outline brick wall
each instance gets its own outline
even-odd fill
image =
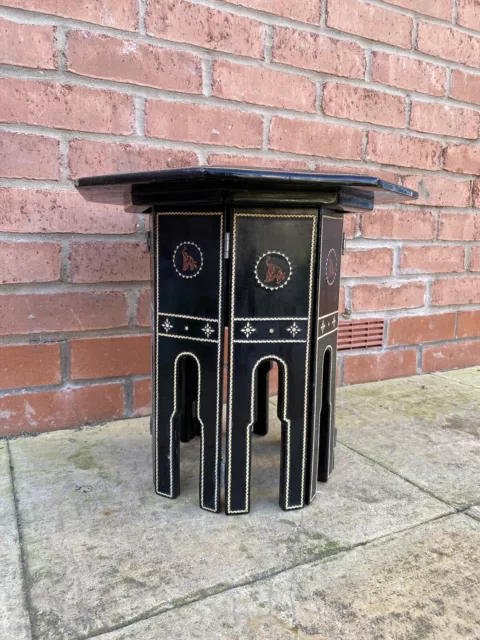
[[[348,217],[346,224],[349,241],[343,271],[343,300],[347,318],[385,317],[386,321],[384,348],[341,355],[340,383],[351,383],[480,364],[480,162],[480,0],[86,0],[6,0],[0,8],[0,435],[65,427],[147,413],[149,401],[148,257],[145,252],[145,220],[114,207],[87,204],[73,191],[72,179],[82,175],[209,164],[226,164],[374,174],[421,191],[419,203]]]

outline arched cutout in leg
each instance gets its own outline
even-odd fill
[[[318,481],[327,483],[333,462],[331,458],[333,451],[332,406],[332,350],[329,346],[325,351],[324,355],[322,373],[322,395],[320,417],[319,459],[318,472]]]
[[[198,368],[194,360],[190,357],[181,358],[179,369],[179,393],[180,399],[178,403],[179,410],[176,418],[178,421],[180,436],[180,441],[186,443],[194,439],[197,435],[201,435],[201,426],[197,416],[198,402],[197,396],[198,384]]]
[[[269,384],[268,375],[272,367],[272,362],[268,360],[259,365],[256,378],[256,420],[253,426],[253,433],[260,436],[266,436],[268,433],[269,407]]]

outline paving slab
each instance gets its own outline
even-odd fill
[[[35,638],[52,640],[85,638],[132,622],[277,573],[290,568],[447,514],[452,509],[376,464],[342,446],[338,447],[336,472],[330,483],[322,486],[314,504],[302,510],[284,513],[278,506],[279,465],[280,448],[278,424],[272,421],[269,437],[253,439],[252,514],[234,517],[202,511],[198,506],[198,441],[182,446],[182,495],[174,501],[155,496],[152,486],[151,449],[147,419],[137,419],[85,430],[56,432],[10,442],[24,541]]]
[[[188,639],[231,640],[280,640],[304,638],[312,640],[472,640],[480,637],[480,523],[463,515],[456,515],[386,538],[324,560],[290,570],[271,578],[208,598],[196,603],[102,636],[102,640],[181,640]]]
[[[29,622],[23,586],[20,546],[16,520],[14,499],[10,473],[8,450],[6,441],[0,441],[0,638],[5,639],[26,640],[31,638]]]
[[[477,367],[455,370],[447,372],[443,372],[435,374],[437,376],[442,377],[450,381],[454,381],[474,387],[480,389],[480,366],[475,366]]]
[[[458,507],[463,508],[480,503],[480,389],[435,375],[429,375],[413,378],[354,386],[341,389],[337,401],[337,418],[340,442],[378,462],[443,500]]]
[[[478,505],[471,508],[471,509],[467,511],[467,514],[476,519],[480,520],[480,505]]]

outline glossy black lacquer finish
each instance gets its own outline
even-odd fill
[[[217,513],[221,507],[222,428],[224,326],[228,326],[227,427],[225,478],[225,513],[246,514],[250,508],[251,434],[264,435],[268,432],[268,394],[265,380],[274,361],[279,365],[278,417],[282,423],[279,505],[285,510],[301,508],[315,498],[317,481],[327,481],[334,467],[336,350],[344,212],[373,209],[375,203],[389,204],[418,197],[414,192],[375,178],[241,169],[199,168],[79,179],[76,187],[89,200],[123,205],[128,211],[152,213],[152,250],[153,389],[152,428],[155,491],[162,496],[176,498],[180,491],[180,443],[201,437],[199,497],[200,507]]]

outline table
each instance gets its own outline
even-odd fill
[[[228,358],[227,429],[225,461],[225,513],[241,515],[250,511],[251,434],[266,435],[268,427],[268,400],[267,375],[273,361],[279,368],[278,416],[282,425],[279,505],[284,510],[300,509],[314,500],[318,481],[326,482],[334,469],[336,350],[339,315],[340,270],[344,244],[343,217],[348,212],[372,210],[375,205],[391,204],[419,197],[414,191],[374,177],[229,168],[202,167],[83,178],[76,181],[77,190],[89,201],[122,205],[129,212],[150,213],[151,221],[153,359],[152,426],[154,483],[157,494],[173,499],[180,494],[180,443],[201,437],[199,500],[201,508],[214,512],[221,510],[222,414],[225,327],[229,327],[227,344]]]

